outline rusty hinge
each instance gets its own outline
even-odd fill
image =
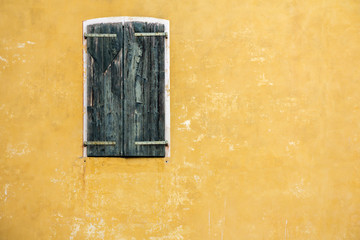
[[[93,145],[116,145],[116,142],[114,141],[85,141],[84,144],[84,146]]]
[[[137,141],[136,140],[135,145],[168,145],[168,141]]]
[[[108,34],[92,33],[85,33],[84,36],[85,38],[90,37],[117,37],[117,34]]]
[[[166,32],[148,32],[146,33],[134,33],[134,36],[141,36],[145,37],[156,36],[165,36],[166,39],[168,36]]]

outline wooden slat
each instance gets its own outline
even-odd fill
[[[135,128],[134,124],[135,120],[135,91],[134,93],[136,67],[137,63],[136,64],[135,58],[139,53],[139,47],[134,42],[133,35],[132,37],[133,28],[128,25],[130,24],[125,24],[124,27],[124,66],[125,64],[124,71],[124,126],[128,126],[124,130],[124,152],[125,156],[131,156],[135,155],[135,145],[130,142],[135,139]]]
[[[124,129],[123,124],[123,28],[122,24],[111,24],[112,32],[118,32],[119,43],[121,47],[119,53],[115,58],[111,64],[111,86],[112,100],[113,106],[111,110],[113,116],[114,128],[109,135],[109,137],[114,136],[115,139],[117,139],[117,143],[115,151],[116,151],[116,155],[121,156],[123,155],[123,133]]]
[[[159,79],[158,84],[158,102],[159,106],[158,111],[159,114],[158,119],[158,139],[165,139],[165,39],[163,38],[159,38],[157,39],[158,43],[159,54],[158,57],[159,61],[158,70],[159,71],[158,76]],[[165,156],[165,148],[160,146],[157,150],[157,154],[163,156]],[[163,25],[157,25],[157,31],[165,31],[165,26]]]
[[[102,75],[102,71],[99,66],[96,62],[96,58],[102,57],[102,48],[97,47],[98,45],[102,45],[103,39],[92,39],[91,43],[94,47],[94,51],[92,55],[91,64],[90,69],[91,73],[89,81],[91,83],[88,85],[92,87],[93,97],[92,111],[93,117],[93,123],[91,133],[93,134],[90,136],[88,136],[88,140],[91,141],[105,140],[104,135],[104,131],[102,131],[102,127],[104,124],[104,99]],[[100,145],[98,146],[88,146],[88,156],[103,156],[105,151],[105,147]],[[93,26],[93,33],[100,32],[100,25]]]
[[[159,93],[158,88],[158,77],[159,59],[158,61],[159,48],[157,45],[159,39],[155,38],[149,38],[144,41],[150,41],[150,55],[151,63],[150,67],[151,67],[149,78],[150,84],[151,84],[150,89],[150,121],[149,125],[150,131],[150,140],[153,141],[160,140],[158,134],[158,125],[159,115],[158,106],[159,108],[158,101],[158,97]],[[150,156],[157,155],[158,150],[159,146],[150,146]],[[149,30],[154,32],[156,27],[155,23],[149,26]]]
[[[143,60],[144,64],[143,68],[144,88],[143,87],[144,91],[143,90],[144,98],[144,105],[143,109],[144,113],[143,122],[143,132],[142,136],[139,136],[136,140],[142,141],[147,140],[151,140],[151,134],[150,130],[151,122],[151,114],[149,114],[151,111],[150,98],[151,100],[151,89],[152,85],[151,78],[151,60],[150,55],[151,57],[151,51],[148,50],[151,48],[151,41],[148,40],[150,39],[145,39],[137,38],[138,41],[142,41],[143,43],[144,49],[148,49],[145,51]],[[145,146],[139,146],[140,151],[141,150],[144,155],[151,156],[152,148]],[[148,29],[142,29],[142,31],[146,31]]]

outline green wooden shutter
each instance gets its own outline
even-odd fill
[[[87,111],[88,115],[88,121],[87,142],[88,140],[87,153],[88,156],[123,156],[123,125],[122,127],[123,119],[123,69],[123,28],[121,23],[115,23],[113,24],[97,24],[88,26],[87,32],[91,34],[116,34],[116,37],[110,37],[96,36],[87,38],[87,45],[88,57],[87,61],[88,103]]]
[[[164,32],[164,25],[156,23],[134,22],[126,22],[125,24],[119,23],[95,24],[87,27],[87,64],[88,102],[87,113],[88,117],[87,146],[87,156],[126,157],[165,157],[165,95],[165,43],[164,36],[135,36],[135,33],[155,33]],[[108,34],[116,34],[115,38]]]
[[[124,63],[125,67],[124,76],[124,124],[125,128],[124,135],[124,155],[136,157],[165,157],[165,144],[145,145],[136,145],[135,142],[165,141],[165,135],[164,91],[165,85],[164,36],[135,36],[136,33],[164,32],[164,25],[156,23],[132,22],[126,22],[124,26]]]

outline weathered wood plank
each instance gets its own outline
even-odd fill
[[[102,137],[101,127],[103,120],[103,112],[101,106],[103,103],[103,87],[100,85],[101,81],[99,81],[99,72],[94,56],[99,55],[99,49],[97,46],[101,40],[93,38],[88,40],[88,49],[89,45],[93,46],[93,55],[89,56],[88,83],[88,92],[91,93],[92,98],[88,108],[89,123],[88,124],[88,141],[101,141],[105,140],[103,135]],[[104,147],[95,145],[96,146],[88,146],[88,156],[101,156],[104,151]],[[100,25],[88,26],[88,32],[92,33],[96,33],[100,31]]]
[[[103,56],[103,40],[105,40],[101,38],[97,38],[99,39],[95,39],[95,45],[96,47],[94,52],[95,60],[95,64],[93,65],[94,97],[94,108],[96,109],[95,120],[94,140],[105,140],[105,132],[103,131],[105,123],[104,114],[104,100],[105,102],[104,93],[104,82],[102,72],[103,72],[102,68]],[[93,146],[93,148],[96,152],[95,154],[98,156],[105,156],[105,146]],[[94,33],[101,33],[101,25],[94,25]],[[98,61],[96,64],[96,60]]]
[[[159,55],[158,57],[159,61],[158,69],[159,73],[158,90],[158,103],[159,105],[158,110],[159,114],[158,125],[158,138],[161,139],[165,139],[165,39],[163,38],[159,38],[157,39],[158,43],[158,47]],[[157,155],[161,156],[165,156],[165,147],[160,146],[157,150]],[[156,31],[161,32],[165,31],[165,26],[160,24],[159,25],[158,23]]]
[[[106,141],[113,141],[117,138],[118,132],[116,128],[116,114],[113,110],[116,108],[114,99],[111,88],[112,88],[112,73],[111,69],[112,64],[102,73],[104,90],[104,120],[103,127],[102,131],[104,131]],[[103,47],[102,45],[103,53],[103,63],[112,62],[112,57],[111,52],[114,50],[110,39],[103,39]],[[114,146],[106,146],[104,156],[114,156],[118,154],[116,151],[116,145]],[[111,32],[111,24],[101,24],[101,32]]]
[[[154,37],[147,39],[151,45],[150,49],[151,69],[149,79],[151,83],[150,106],[151,111],[150,114],[151,115],[150,120],[150,128],[151,140],[154,141],[159,140],[158,125],[159,115],[158,106],[159,108],[158,101],[158,97],[159,93],[158,88],[158,69],[159,65],[158,54],[158,49],[157,42],[158,44],[158,39]],[[156,155],[157,151],[160,146],[153,146],[150,148],[151,152],[150,151],[151,156]],[[155,32],[156,24],[148,24],[148,32]]]
[[[116,32],[118,36],[120,46],[121,46],[120,50],[117,56],[116,56],[111,64],[111,87],[113,108],[112,109],[114,125],[114,129],[112,131],[113,135],[117,142],[115,151],[117,156],[123,156],[123,133],[124,129],[123,124],[123,28],[122,24],[111,24],[112,32]]]
[[[137,101],[136,106],[136,116],[135,123],[136,133],[135,140],[140,139],[144,139],[144,126],[145,121],[144,117],[146,116],[144,100],[144,90],[146,89],[144,76],[143,72],[147,67],[147,62],[143,60],[147,58],[145,57],[146,51],[145,40],[133,38],[133,41],[136,41],[142,53],[136,61],[138,62],[138,66],[136,70],[136,83],[138,87],[135,91],[137,98],[142,101]],[[143,155],[147,155],[147,148],[142,146],[136,146],[136,155],[142,154]],[[145,24],[140,23],[134,25],[134,31],[136,32],[145,30]],[[135,32],[134,34],[135,37]]]
[[[150,123],[150,117],[151,107],[150,103],[151,91],[151,81],[149,81],[151,74],[151,64],[150,53],[149,48],[150,50],[151,46],[149,39],[141,38],[143,37],[138,37],[137,39],[138,41],[142,40],[143,42],[144,49],[146,49],[143,60],[144,64],[142,71],[142,77],[144,80],[144,92],[143,90],[144,98],[144,106],[143,108],[144,110],[143,125],[142,130],[143,128],[143,133],[142,138],[139,138],[136,140],[141,141],[147,141],[151,140]],[[142,153],[146,156],[151,156],[150,151],[151,153],[151,148],[147,146],[143,146],[141,150],[143,151]],[[142,30],[146,32],[146,29]]]
[[[133,34],[134,30],[133,25],[125,22],[124,29],[124,62],[125,66],[124,85],[124,125],[127,127],[124,130],[124,152],[125,156],[136,156],[136,147],[132,143],[135,139],[136,128],[135,125],[135,107],[136,109],[135,93],[134,89],[135,85],[135,81],[137,65],[138,62],[136,61],[139,57],[141,50],[134,40]]]
[[[88,127],[87,132],[87,140],[90,141],[96,140],[96,109],[94,105],[95,105],[95,98],[94,87],[95,89],[94,75],[93,66],[95,65],[94,60],[89,54],[87,57],[88,66],[87,67],[87,71],[88,91],[87,89],[88,95],[87,114],[88,120],[87,118],[88,124],[87,122]],[[88,156],[92,156],[98,151],[93,146],[88,146],[87,149],[87,154]]]

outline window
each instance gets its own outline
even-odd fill
[[[170,157],[170,127],[169,64],[169,21],[151,18],[114,17],[88,20],[83,22],[84,43],[84,156],[99,157]]]

